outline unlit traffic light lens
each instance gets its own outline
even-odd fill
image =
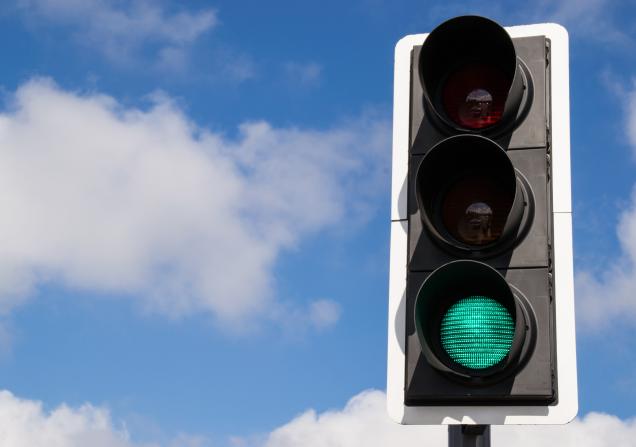
[[[442,319],[440,330],[440,340],[444,349],[452,360],[466,368],[479,370],[491,367],[502,361],[509,353],[513,342],[515,325],[512,317],[507,308],[495,299],[483,296],[469,296],[454,303],[446,312]]]
[[[499,239],[503,231],[514,200],[514,191],[507,188],[501,178],[493,175],[477,173],[473,175],[467,175],[450,185],[442,200],[441,207],[441,215],[443,224],[447,231],[458,241],[475,246],[480,246],[492,243]]]
[[[452,250],[492,252],[501,249],[513,239],[524,215],[526,199],[511,160],[501,146],[484,136],[464,134],[450,137],[442,141],[429,150],[420,163],[416,176],[416,198],[423,223],[436,238]]]
[[[471,64],[463,67],[450,75],[443,86],[442,95],[442,102],[447,116],[458,126],[474,130],[483,129],[497,124],[502,117],[511,81],[497,66],[481,64]]]

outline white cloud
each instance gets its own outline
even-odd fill
[[[519,17],[525,24],[528,20],[528,11],[532,11],[535,21],[551,21],[565,25],[576,36],[582,36],[608,44],[633,44],[633,39],[617,26],[612,16],[618,3],[610,0],[541,0],[537,3],[529,3],[526,10]]]
[[[390,421],[386,411],[386,396],[382,391],[370,390],[361,393],[351,399],[343,409],[328,411],[318,414],[311,409],[271,433],[264,442],[251,444],[266,447],[382,447],[393,445],[404,447],[442,446],[447,444],[447,431],[445,427],[416,426],[402,426]],[[552,445],[562,447],[631,447],[636,436],[636,420],[632,419],[624,421],[614,416],[596,413],[591,413],[565,426],[523,426],[493,427],[491,439],[493,447],[501,446],[530,447]]]
[[[617,229],[617,235],[621,249],[621,254],[608,264],[598,273],[583,271],[577,273],[576,282],[577,320],[582,328],[597,330],[605,328],[611,324],[620,323],[636,324],[636,298],[634,294],[636,287],[636,187],[634,187],[629,206],[625,209],[620,217]],[[605,81],[609,88],[627,99],[624,104],[627,117],[625,124],[627,137],[632,147],[633,155],[636,158],[636,81],[632,82],[632,90],[626,90],[610,77],[606,77]]]
[[[625,105],[627,113],[627,120],[626,125],[627,133],[632,149],[633,154],[636,158],[636,79],[632,79],[632,89],[627,93],[626,97],[628,98]],[[621,94],[620,90],[618,93]]]
[[[289,302],[279,304],[273,311],[271,318],[277,322],[285,335],[287,337],[292,340],[302,339],[307,333],[313,330],[321,331],[326,330],[336,325],[340,319],[342,312],[342,308],[340,304],[330,299],[315,299],[302,306]]]
[[[634,294],[636,287],[636,187],[633,193],[630,207],[621,216],[617,229],[617,233],[621,248],[622,254],[597,274],[585,271],[577,272],[576,281],[577,321],[584,329],[598,330],[617,323],[636,323],[636,298]]]
[[[3,389],[0,393],[0,445],[10,447],[205,447],[216,445],[203,436],[180,434],[171,439],[147,442],[134,442],[124,423],[115,425],[108,409],[87,404],[77,407],[73,407],[63,404],[50,411],[45,410],[42,402],[19,398]]]
[[[302,85],[314,85],[320,82],[323,69],[321,65],[315,62],[300,63],[298,62],[289,62],[284,65],[285,71],[289,80]]]
[[[321,299],[315,301],[310,304],[310,320],[316,328],[322,329],[332,326],[338,321],[341,315],[341,308],[339,304],[333,300]]]
[[[313,410],[309,410],[271,433],[265,443],[264,447],[345,447],[383,447],[393,445],[404,447],[418,447],[432,445],[445,445],[447,435],[443,428],[429,428],[400,426],[389,419],[386,409],[386,397],[384,393],[376,390],[368,390],[352,398],[342,410],[333,410],[318,414]]]
[[[236,82],[241,82],[253,78],[258,74],[253,60],[247,54],[235,54],[225,51],[217,55],[218,59],[218,66],[221,72],[220,74],[230,80]]]
[[[63,405],[49,412],[44,410],[41,402],[19,399],[7,391],[0,391],[0,446],[21,447],[133,447],[125,430],[114,427],[108,411],[87,404],[77,408],[73,408]]]
[[[383,447],[394,444],[404,447],[442,446],[447,444],[447,430],[445,426],[402,426],[391,421],[386,412],[386,397],[383,391],[367,390],[352,398],[343,409],[333,410],[318,414],[313,410],[309,410],[265,436],[245,437],[232,437],[228,439],[229,444],[238,447]],[[215,444],[206,437],[180,434],[170,440],[139,443],[132,440],[134,433],[130,434],[123,423],[119,426],[113,422],[107,409],[86,404],[76,408],[62,405],[50,411],[45,410],[41,402],[18,398],[7,391],[0,391],[0,445],[17,447],[202,447]],[[631,447],[636,433],[636,419],[622,420],[615,416],[598,413],[591,413],[564,426],[497,426],[492,428],[491,442],[494,447],[504,446],[529,447],[552,445],[563,447]]]
[[[190,61],[189,55],[187,50],[179,46],[166,46],[159,51],[157,55],[157,67],[161,69],[176,73],[185,73],[189,67]]]
[[[591,13],[594,13],[602,10],[608,5],[608,0],[561,0],[553,1],[543,0],[538,4],[544,7],[551,7],[552,11],[552,15],[556,20],[569,22],[573,20],[578,20],[585,17]]]
[[[115,0],[17,0],[19,5],[29,17],[39,18],[58,24],[70,26],[77,32],[82,42],[90,44],[100,49],[108,56],[116,60],[130,58],[132,53],[142,44],[151,43],[162,46],[160,54],[167,49],[173,52],[195,41],[204,33],[215,27],[218,23],[216,11],[209,9],[196,12],[183,11],[171,13],[164,10],[157,2],[145,0],[135,0],[123,2]]]
[[[201,436],[193,435],[181,434],[174,438],[173,440],[169,441],[166,447],[207,447],[213,445],[210,440],[205,437]]]
[[[0,197],[4,218],[0,220],[0,308],[5,314],[43,283],[49,281],[79,289],[137,297],[146,309],[175,317],[205,311],[240,331],[245,317],[277,311],[272,268],[281,251],[295,247],[301,238],[364,212],[388,183],[389,127],[385,121],[364,118],[325,131],[273,127],[264,121],[241,124],[238,136],[230,139],[198,127],[167,99],[158,96],[150,110],[127,109],[110,97],[96,94],[84,95],[63,91],[47,80],[34,80],[17,89],[12,107],[0,116]],[[320,325],[336,321],[334,307],[323,303],[311,309]]]

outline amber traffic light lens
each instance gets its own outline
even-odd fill
[[[496,242],[501,236],[514,201],[514,195],[496,176],[475,174],[465,176],[450,185],[443,198],[441,205],[441,214],[444,227],[457,241],[474,246],[481,246]]]

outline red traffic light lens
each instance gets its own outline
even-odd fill
[[[461,127],[474,130],[483,129],[495,125],[501,120],[511,81],[497,66],[482,64],[472,64],[464,66],[450,75],[443,86],[442,97],[443,105],[447,116],[456,124]]]

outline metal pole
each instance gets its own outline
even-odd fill
[[[490,434],[490,425],[448,425],[449,447],[491,447]]]

